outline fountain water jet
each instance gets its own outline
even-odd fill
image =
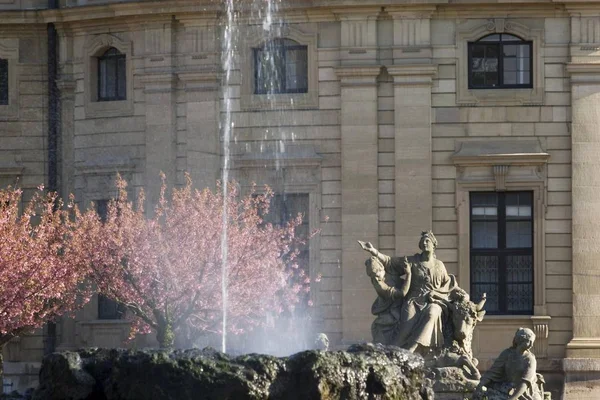
[[[221,352],[225,353],[227,349],[227,264],[228,253],[227,232],[227,198],[230,162],[230,143],[233,126],[232,122],[230,82],[234,53],[234,41],[235,25],[234,4],[234,0],[227,0],[226,5],[226,22],[223,32],[223,38],[222,65],[225,73],[224,82],[224,91],[225,119],[222,126],[223,134],[223,164],[222,173],[223,195],[223,218],[221,243],[222,257],[222,279],[221,283],[222,293],[222,304],[223,310]]]

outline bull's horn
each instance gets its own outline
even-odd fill
[[[477,302],[477,311],[478,311],[482,310],[485,303],[487,299],[486,293],[483,293],[482,298],[478,304]]]

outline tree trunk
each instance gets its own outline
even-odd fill
[[[160,348],[166,349],[170,349],[174,347],[174,341],[175,337],[171,323],[164,321],[159,324],[157,331],[157,339]]]

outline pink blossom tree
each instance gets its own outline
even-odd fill
[[[59,316],[73,311],[81,307],[89,300],[91,292],[89,286],[84,281],[89,271],[83,245],[87,238],[84,234],[86,224],[94,221],[95,216],[92,212],[80,213],[71,200],[66,208],[56,194],[44,194],[41,186],[21,212],[22,193],[20,189],[10,188],[0,191],[0,385],[3,371],[1,353],[5,345],[13,338],[32,331]],[[75,214],[79,214],[79,220],[74,218]]]
[[[262,324],[267,313],[280,313],[295,306],[308,288],[308,276],[294,263],[296,238],[294,229],[303,221],[300,215],[281,227],[265,223],[262,217],[268,211],[271,192],[267,187],[264,194],[251,193],[242,198],[234,184],[229,185],[225,202],[221,185],[214,191],[193,189],[191,179],[182,189],[174,189],[168,200],[163,175],[163,185],[159,202],[151,219],[146,216],[144,208],[145,198],[140,194],[135,207],[127,198],[126,183],[120,176],[117,180],[118,197],[109,203],[106,221],[89,230],[94,249],[89,249],[93,280],[102,294],[124,305],[133,317],[132,332],[148,332],[150,328],[155,329],[159,346],[168,348],[174,345],[175,330],[184,326],[197,334],[220,333],[222,320],[222,255],[223,211],[226,204],[227,238],[227,331],[238,333]]]

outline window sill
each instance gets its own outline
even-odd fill
[[[543,90],[539,88],[505,88],[483,89],[475,89],[459,90],[457,94],[457,104],[464,105],[539,105],[543,103]]]
[[[243,110],[258,110],[281,109],[314,109],[319,107],[319,101],[318,92],[309,92],[305,93],[293,93],[271,94],[258,94],[242,95],[240,101],[240,105]]]
[[[134,108],[132,99],[126,99],[128,100],[105,101],[87,101],[85,107],[85,112],[86,118],[95,117],[109,117],[128,116],[133,115]]]

